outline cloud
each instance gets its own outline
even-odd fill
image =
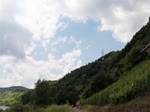
[[[32,41],[32,33],[30,32],[18,23],[15,20],[15,16],[17,13],[18,5],[14,4],[14,2],[10,2],[7,0],[5,2],[1,1],[1,4],[2,6],[0,10],[0,53],[1,57],[3,55],[14,56],[18,58],[24,58],[26,56],[25,51],[26,50],[27,50],[30,45]],[[17,0],[16,1],[17,3]]]
[[[86,22],[89,20],[98,21],[99,23],[98,29],[100,32],[105,31],[111,31],[115,39],[125,43],[131,40],[133,34],[140,29],[142,25],[146,23],[150,14],[150,10],[149,6],[150,2],[149,0],[125,0],[127,1],[122,0],[118,1],[119,0],[12,0],[0,0],[0,65],[3,67],[0,71],[0,86],[4,86],[21,85],[28,87],[33,87],[34,83],[38,78],[53,79],[58,79],[62,77],[67,73],[83,64],[80,58],[82,54],[82,49],[79,45],[83,43],[74,37],[65,37],[67,36],[57,37],[56,35],[59,30],[63,31],[68,25],[62,19],[67,17],[73,21],[80,22]]]
[[[24,60],[12,60],[8,62],[5,62],[3,73],[1,76],[0,80],[0,84],[1,86],[5,86],[20,85],[32,88],[34,87],[34,84],[39,78],[49,80],[54,80],[58,79],[62,77],[67,73],[72,70],[81,66],[82,65],[82,61],[78,58],[81,56],[81,52],[80,49],[74,49],[70,52],[68,52],[62,55],[60,59],[57,59],[54,55],[50,54],[48,56],[48,60],[45,60],[37,61],[31,57],[28,57]]]
[[[16,20],[26,28],[30,30],[33,34],[34,41],[35,40],[41,41],[43,40],[47,40],[54,37],[57,30],[58,29],[60,28],[59,20],[60,16],[59,10],[60,10],[57,6],[57,2],[56,2],[53,0],[34,0],[22,0],[22,12],[21,14],[16,16]],[[63,29],[63,24],[61,26]]]
[[[135,32],[137,32],[148,20],[148,18],[150,14],[150,10],[149,6],[150,2],[149,0],[140,1],[142,0],[125,0],[127,1],[122,0],[118,1],[118,0],[75,0],[62,0],[64,1],[59,3],[61,3],[60,5],[64,8],[61,8],[63,12],[64,15],[74,20],[86,22],[88,19],[92,19],[100,22],[100,26],[97,28],[101,31],[112,31],[114,38],[120,41],[125,43],[131,40],[131,39]]]
[[[12,2],[9,0],[4,1],[0,0],[0,5],[2,6],[0,10],[1,14],[0,19],[0,65],[3,66],[0,72],[0,86],[5,86],[20,85],[28,87],[33,87],[35,82],[40,78],[50,80],[54,80],[58,79],[62,77],[67,73],[76,68],[81,66],[82,62],[80,59],[81,54],[81,50],[79,45],[77,41],[71,37],[60,37],[55,39],[54,37],[58,29],[61,30],[65,29],[68,25],[63,22],[59,22],[60,15],[55,12],[56,8],[55,3],[49,3],[50,9],[46,1],[40,2],[42,1],[38,1],[32,0],[33,1],[25,0]],[[66,48],[71,45],[71,44],[75,46],[71,46],[69,50],[62,51],[59,55],[59,60],[57,55],[53,52],[49,51],[49,49],[56,49],[57,52],[60,47]],[[40,57],[41,52],[45,55],[46,59],[43,59]],[[37,60],[32,54],[36,53],[37,57],[41,58],[40,60]],[[38,49],[45,49],[45,52]]]
[[[32,38],[31,39],[32,35],[29,31],[25,29],[15,22],[4,21],[0,21],[0,55],[12,55],[18,58],[24,58],[26,56],[25,52],[28,48],[30,45],[32,41],[31,42]]]
[[[141,26],[147,22],[150,12],[150,10],[148,4],[150,3],[149,0],[142,1],[138,0],[125,0],[127,1],[122,0],[118,1],[118,0],[71,0],[42,0],[44,1],[36,0],[22,0],[22,13],[17,15],[16,18],[17,21],[31,32],[33,33],[35,41],[36,40],[46,40],[54,37],[57,31],[58,30],[62,29],[66,27],[66,25],[64,22],[60,23],[60,19],[64,17],[67,17],[75,21],[78,21],[85,22],[90,19],[101,22],[98,28],[101,31],[107,31],[109,30],[113,32],[114,38],[122,42],[126,42],[130,41],[135,32],[138,31]]]
[[[144,1],[140,1],[132,0],[133,1],[128,0],[125,2],[121,1],[112,3],[112,5],[108,13],[107,11],[107,15],[102,15],[102,17],[100,19],[102,25],[101,25],[99,29],[102,31],[107,30],[109,30],[113,32],[115,38],[118,40],[126,43],[126,42],[130,41],[135,33],[136,32],[148,21],[149,13],[150,15],[150,9],[147,13],[144,9],[144,6],[146,9],[147,5],[147,2],[149,1],[142,2]],[[104,13],[106,13],[105,11]]]

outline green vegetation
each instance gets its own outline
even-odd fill
[[[36,84],[35,85],[35,89],[33,90],[28,91],[23,95],[21,100],[23,104],[32,104],[36,106],[42,106],[40,107],[44,106],[44,107],[50,104],[56,104],[54,103],[56,99],[56,98],[51,97],[54,96],[52,95],[56,93],[53,92],[53,88],[54,90],[55,88],[56,81],[52,81],[38,80]]]
[[[44,108],[35,107],[37,108],[33,107],[35,106],[29,105],[23,105],[25,106],[21,105],[17,105],[13,107],[8,109],[5,111],[3,112],[74,112],[70,106],[66,105],[59,105],[61,106],[54,105]]]
[[[150,37],[149,39],[150,33],[150,22],[148,22],[148,24],[141,29],[125,47],[125,48],[120,51],[112,52],[107,54],[94,62],[90,63],[75,70],[70,73],[69,73],[61,79],[56,82],[43,80],[43,81],[39,80],[36,85],[34,90],[32,90],[23,95],[22,99],[22,103],[25,104],[32,104],[36,106],[39,106],[44,107],[51,104],[59,104],[57,105],[69,103],[71,105],[76,105],[77,102],[81,99],[86,99],[86,103],[98,104],[113,103],[121,103],[129,100],[139,93],[144,91],[145,90],[146,90],[143,86],[141,81],[145,81],[142,77],[148,76],[146,72],[150,72],[146,69],[148,68],[149,57],[146,53],[141,53],[142,49],[149,43],[150,43]],[[92,95],[97,96],[99,96],[99,98],[95,97],[95,101],[91,101],[92,98],[88,98],[92,96]],[[128,81],[123,81],[129,79],[131,78],[132,79]],[[122,88],[122,91],[120,91],[120,88]],[[142,87],[142,90],[138,89]],[[135,80],[132,80],[134,78],[135,76]],[[142,70],[140,69],[138,68],[142,68]],[[111,96],[110,92],[112,92]],[[145,80],[148,81],[149,79]]]
[[[119,80],[110,86],[99,93],[96,94],[89,98],[85,100],[82,100],[82,104],[91,104],[95,105],[110,104],[114,104],[126,102],[132,99],[137,96],[141,93],[145,91],[146,91],[150,90],[150,69],[146,69],[150,67],[150,60],[146,60],[139,65],[135,67],[129,72],[128,72],[126,76],[123,77]]]
[[[4,92],[0,92],[0,105],[9,105],[9,106],[19,103],[22,95],[23,95],[24,92],[10,91],[6,91]]]
[[[63,106],[59,105],[61,106],[54,105],[52,106],[51,106],[45,109],[45,112],[74,112],[71,107],[66,105]],[[42,112],[43,112],[43,111],[42,110]]]
[[[25,91],[29,90],[28,89],[23,87],[17,86],[12,86],[14,87],[0,88],[0,105],[5,105],[10,106],[15,104],[20,103],[21,98]]]
[[[147,93],[141,93],[143,94],[138,97],[134,99],[127,103],[115,105],[109,105],[101,106],[89,105],[85,105],[81,107],[82,109],[87,111],[90,112],[150,112],[150,92],[145,92]]]
[[[142,93],[150,90],[150,68],[149,70],[150,62],[150,57],[145,53],[141,51],[146,45],[150,43],[150,21],[148,24],[141,29],[125,47],[125,48],[120,51],[112,52],[109,53],[95,61],[79,68],[69,73],[61,79],[57,81],[38,80],[35,85],[35,89],[27,91],[21,96],[21,100],[20,105],[15,106],[6,111],[7,112],[52,112],[50,111],[57,112],[70,112],[72,111],[70,107],[65,105],[66,106],[57,106],[52,104],[62,105],[67,104],[74,105],[74,106],[78,103],[84,104],[103,105],[118,104],[128,102]],[[17,94],[14,101],[8,101],[17,103],[15,101],[20,95]],[[49,105],[53,105],[50,108]],[[12,95],[9,96],[15,97]],[[13,93],[8,93],[11,94]]]

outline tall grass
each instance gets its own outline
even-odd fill
[[[114,104],[126,102],[130,100],[141,93],[147,90],[150,90],[150,60],[147,60],[143,62],[135,67],[123,77],[119,80],[107,88],[100,92],[87,99],[85,99],[81,100],[81,104],[90,104],[97,105],[101,104],[99,105],[108,104]]]
[[[70,106],[66,105],[59,105],[61,106],[55,105],[53,105],[51,106],[47,108],[46,108],[44,112],[73,112],[72,108]]]
[[[5,111],[3,112],[74,112],[72,108],[70,106],[66,105],[53,105],[46,108],[41,108],[35,107],[31,105],[17,105],[13,107],[9,109],[8,109]]]

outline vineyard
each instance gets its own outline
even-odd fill
[[[123,103],[128,101],[139,95],[141,93],[145,91],[150,89],[150,70],[149,68],[150,64],[150,60],[147,59],[147,60],[143,62],[135,67],[129,72],[119,80],[113,84],[102,91],[96,94],[85,100],[82,100],[81,103],[84,104],[100,105],[105,104],[112,104]]]

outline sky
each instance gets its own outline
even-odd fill
[[[114,51],[120,50],[131,40],[133,36],[141,27],[147,23],[150,15],[150,0],[0,0],[0,87],[19,86],[24,86],[29,88],[33,88],[35,83],[38,79],[53,80],[57,80],[61,78],[66,74],[75,69],[92,62],[102,56],[101,52],[103,49],[105,54],[109,52]]]

